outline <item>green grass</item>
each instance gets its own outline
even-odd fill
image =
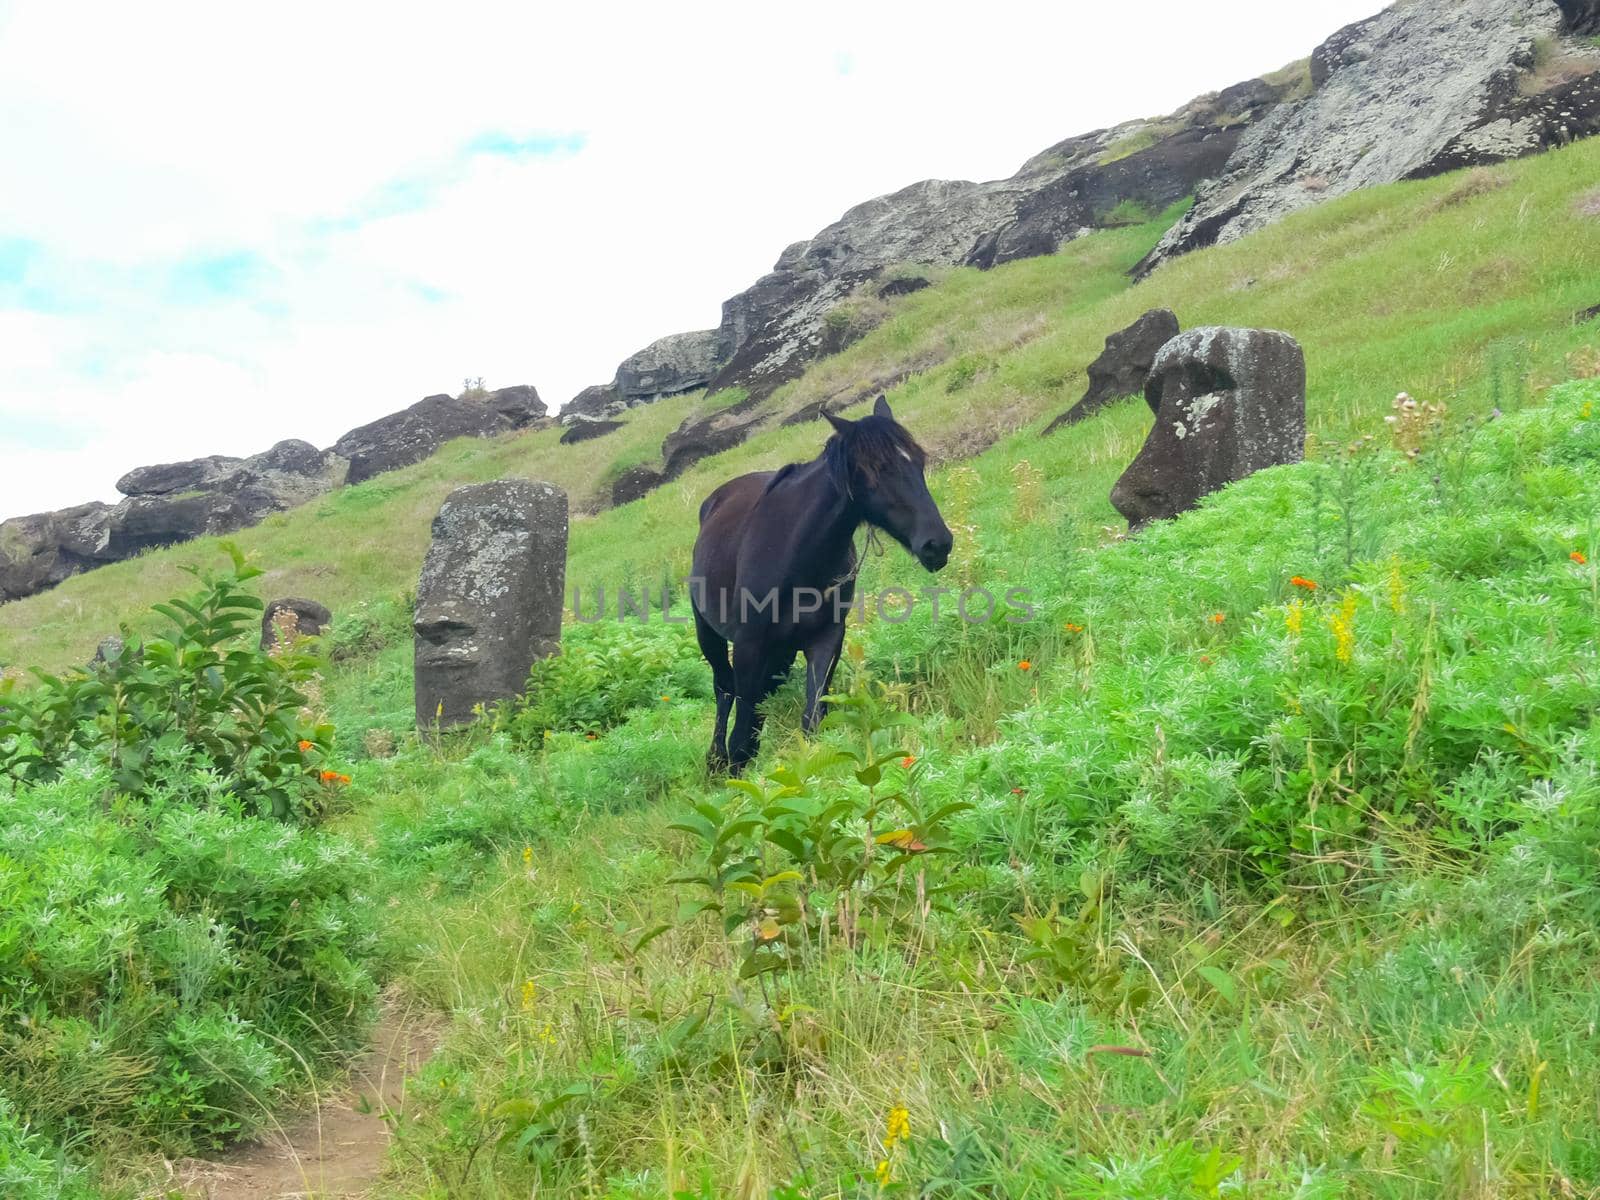
[[[645,462],[685,415],[729,399],[683,397],[632,413],[623,432],[564,448],[553,432],[449,447],[435,459],[280,517],[237,539],[271,569],[262,589],[313,595],[339,609],[327,695],[350,809],[319,832],[330,848],[359,848],[392,981],[450,1015],[448,1039],[411,1091],[383,1194],[408,1197],[933,1196],[1476,1198],[1598,1194],[1600,1146],[1595,1127],[1600,828],[1594,681],[1600,674],[1600,384],[1553,382],[1592,372],[1595,329],[1570,320],[1593,303],[1600,237],[1580,208],[1600,156],[1595,142],[1506,167],[1348,196],[1128,286],[1125,274],[1174,214],[987,273],[959,270],[893,304],[886,321],[764,402],[773,418],[916,366],[890,400],[941,462],[932,487],[959,538],[950,579],[1032,590],[1040,619],[1019,625],[876,619],[853,632],[840,686],[878,687],[898,726],[830,723],[812,744],[799,737],[796,684],[778,693],[755,778],[776,773],[803,789],[771,813],[703,775],[709,711],[684,628],[569,627],[563,661],[545,668],[530,699],[434,746],[412,734],[407,607],[433,509],[452,485],[534,473],[591,502],[615,461]],[[1123,540],[1105,496],[1150,424],[1135,400],[1043,441],[1036,431],[1076,399],[1105,334],[1160,303],[1184,320],[1287,328],[1308,351],[1313,461],[1255,476],[1182,519]],[[624,509],[574,519],[568,585],[651,583],[685,566],[699,500],[722,477],[814,454],[821,429],[774,426]],[[201,542],[88,575],[0,611],[0,660],[80,662],[102,633],[181,586],[175,564],[207,557]],[[11,1153],[26,1186],[50,1176],[58,1132],[0,1105],[0,1173]],[[1450,410],[1408,462],[1382,420],[1400,389]],[[89,1128],[71,1148],[110,1189],[158,1176]],[[784,832],[804,809],[820,844],[858,845],[871,871],[845,888],[840,864]],[[864,567],[865,590],[928,581],[894,550]],[[891,871],[892,845],[867,840],[901,826],[934,851]],[[881,781],[826,757],[864,742],[888,759]],[[698,886],[721,854],[760,893]],[[733,915],[728,925],[683,905],[711,896]],[[777,956],[785,970],[741,976]]]

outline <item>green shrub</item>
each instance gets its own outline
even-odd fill
[[[104,772],[117,793],[141,798],[184,779],[195,794],[227,794],[247,809],[283,818],[308,816],[318,809],[317,765],[331,744],[332,728],[316,724],[307,707],[320,663],[294,646],[267,654],[255,642],[263,603],[242,586],[260,573],[230,547],[234,566],[229,574],[194,573],[205,586],[196,596],[154,606],[170,623],[168,635],[130,644],[110,660],[64,676],[40,675],[37,687],[20,693],[8,682],[0,718],[0,775],[23,781],[49,781],[72,769]]]
[[[156,793],[137,804],[102,802],[110,781],[101,775],[74,772],[56,782],[20,785],[0,794],[0,1088],[30,1122],[54,1138],[100,1138],[119,1128],[178,1153],[255,1130],[303,1065],[324,1062],[359,1039],[375,1002],[369,903],[356,888],[364,868],[354,848],[344,839],[264,821],[224,805],[196,810],[186,795]]]
[[[633,712],[683,698],[709,699],[711,692],[710,672],[688,626],[663,622],[634,623],[607,619],[600,622],[566,629],[562,652],[534,664],[524,697],[502,709],[501,722],[521,744],[537,745],[549,731],[597,732],[617,726]]]

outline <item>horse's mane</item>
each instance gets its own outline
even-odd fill
[[[892,463],[895,457],[903,454],[919,469],[926,465],[926,453],[903,426],[892,419],[873,414],[851,423],[847,430],[835,432],[825,445],[821,457],[840,492],[848,492],[853,468],[858,469],[871,483]],[[766,484],[762,494],[770,492],[784,480],[807,464],[791,463],[779,469]]]

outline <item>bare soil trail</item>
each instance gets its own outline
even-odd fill
[[[444,1020],[438,1015],[392,997],[387,999],[367,1051],[353,1065],[346,1087],[323,1101],[316,1112],[212,1160],[191,1159],[176,1165],[173,1185],[178,1194],[193,1200],[349,1200],[367,1196],[381,1173],[389,1141],[389,1129],[379,1113],[386,1109],[403,1111],[407,1079],[431,1056],[440,1039]]]

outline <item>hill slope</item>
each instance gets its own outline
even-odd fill
[[[770,425],[735,450],[711,457],[639,502],[573,522],[568,580],[588,588],[685,570],[698,503],[722,478],[814,455],[823,437],[817,422],[784,426],[781,419],[825,399],[875,394],[873,384],[913,372],[888,391],[897,412],[940,461],[955,460],[1040,427],[1076,400],[1104,337],[1150,307],[1171,306],[1186,326],[1217,323],[1281,328],[1301,339],[1308,357],[1310,429],[1321,438],[1345,438],[1400,390],[1484,412],[1515,375],[1560,378],[1567,353],[1593,343],[1593,326],[1574,324],[1574,314],[1600,303],[1599,145],[1584,143],[1533,160],[1361,192],[1295,216],[1240,242],[1187,256],[1131,288],[1124,274],[1159,238],[1166,220],[1089,236],[1052,255],[988,270],[953,269],[933,287],[896,300],[890,318],[848,350],[820,362],[751,411]],[[450,447],[433,459],[275,518],[232,539],[268,568],[267,591],[312,596],[341,611],[357,601],[399,596],[415,584],[433,511],[451,486],[511,474],[545,479],[568,488],[579,511],[604,505],[610,480],[626,466],[658,461],[657,445],[701,402],[694,393],[630,411],[624,431],[574,446],[560,446],[556,430]],[[179,564],[215,560],[215,539],[156,552],[70,580],[52,592],[0,607],[0,663],[56,667],[87,660],[97,640],[183,585]],[[1075,521],[1093,525],[1114,519],[1104,495],[1143,437],[1146,419],[1136,405],[1028,448]]]

